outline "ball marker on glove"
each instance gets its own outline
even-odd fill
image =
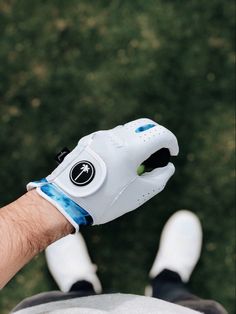
[[[163,190],[170,177],[174,174],[175,169],[173,164],[169,162],[170,156],[176,156],[179,150],[177,140],[174,134],[164,127],[149,119],[144,118],[136,120],[109,130],[95,132],[82,138],[71,152],[67,151],[58,167],[47,177],[38,181],[30,182],[27,186],[28,190],[35,188],[39,194],[57,207],[60,212],[69,220],[77,231],[80,225],[99,224],[105,223],[137,208]]]

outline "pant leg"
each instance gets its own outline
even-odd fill
[[[182,281],[179,275],[175,272],[168,270],[163,270],[159,275],[154,278],[151,282],[153,293],[153,297],[157,298],[162,299],[169,302],[175,303],[179,301],[186,300],[195,300],[200,299],[190,293],[187,287]]]
[[[51,302],[66,300],[74,298],[83,297],[87,296],[94,295],[96,294],[93,287],[91,283],[83,280],[84,281],[79,281],[72,285],[72,286],[69,292],[53,291],[52,291],[41,293],[25,299],[18,304],[12,311],[13,312],[30,307],[34,306]]]
[[[90,282],[83,280],[79,281],[77,281],[77,282],[73,284],[69,292],[78,292],[76,293],[81,295],[80,296],[96,295],[94,294],[96,294],[92,284]]]
[[[226,310],[218,303],[216,301],[208,300],[204,300],[196,296],[190,292],[186,284],[182,282],[181,277],[176,273],[172,271],[165,269],[151,281],[152,288],[153,292],[153,297],[157,298],[184,306],[198,311],[205,314],[227,314]]]

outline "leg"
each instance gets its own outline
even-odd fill
[[[49,246],[46,250],[46,258],[49,270],[61,291],[52,291],[39,294],[24,300],[14,308],[13,312],[17,311],[21,309],[49,302],[65,300],[78,297],[82,297],[101,293],[102,289],[101,284],[96,274],[96,265],[92,264],[91,260],[89,256],[85,242],[81,234],[76,234],[74,235],[70,235],[57,241]]]
[[[151,281],[152,286],[153,296],[154,297],[170,302],[178,304],[198,311],[202,313],[209,314],[227,314],[224,308],[218,303],[216,301],[200,299],[200,298],[190,292],[186,284],[182,280],[178,273],[174,272],[170,270],[164,270]]]
[[[178,273],[172,271],[167,269],[165,269],[153,279],[151,280],[152,292],[152,296],[156,298],[162,299],[169,302],[175,303],[181,300],[198,300],[199,298],[190,293],[187,287],[183,282],[180,277]]]
[[[169,219],[164,228],[161,236],[160,245],[157,255],[150,272],[151,286],[151,296],[170,302],[182,305],[199,311],[206,314],[225,314],[226,312],[221,305],[214,301],[201,299],[190,292],[187,286],[187,283],[197,263],[201,253],[202,237],[202,231],[199,219],[192,213],[188,211],[180,211],[176,213]]]

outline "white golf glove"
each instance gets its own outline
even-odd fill
[[[137,208],[164,189],[167,182],[174,173],[175,169],[173,164],[169,162],[166,166],[138,175],[137,170],[140,165],[152,155],[159,150],[163,148],[168,148],[171,155],[178,155],[178,145],[177,140],[173,133],[164,127],[149,119],[143,118],[128,123],[109,130],[95,132],[82,138],[74,149],[67,155],[59,166],[45,179],[34,182],[30,182],[27,186],[27,191],[35,188],[38,193],[54,205],[69,220],[77,231],[80,225],[101,224],[112,220],[124,214]]]

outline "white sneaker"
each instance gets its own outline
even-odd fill
[[[188,282],[193,270],[198,262],[200,256],[202,243],[202,231],[201,224],[197,216],[192,212],[185,210],[180,210],[170,217],[170,218],[165,225],[162,232],[160,242],[159,249],[152,267],[149,274],[150,278],[154,278],[165,269],[173,271],[179,274],[183,282]]]
[[[69,235],[59,240],[48,246],[45,252],[48,267],[54,279],[58,285],[61,291],[68,292],[74,283],[78,281],[83,280],[90,282],[93,286],[96,293],[101,293],[102,289],[101,284],[96,274],[97,267],[91,262],[85,242],[81,234],[77,233],[72,235]]]

